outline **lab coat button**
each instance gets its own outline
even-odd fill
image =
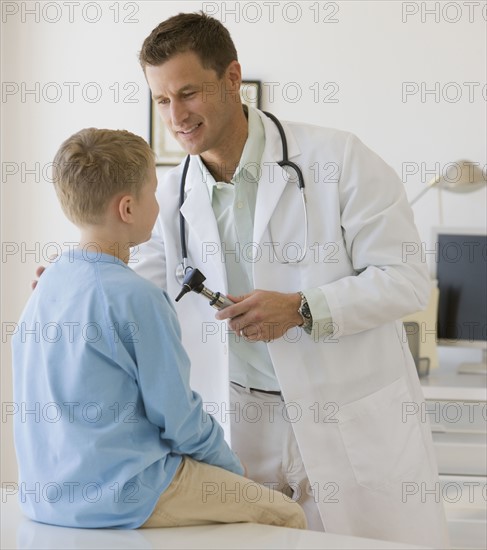
[[[237,206],[239,209],[243,208],[244,204],[242,201],[238,201]]]

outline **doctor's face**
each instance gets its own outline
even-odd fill
[[[241,77],[240,66],[237,61],[231,62],[221,79],[214,70],[204,68],[195,52],[178,53],[160,66],[146,66],[146,77],[159,113],[164,123],[186,152],[193,155],[207,153],[217,155],[228,147],[228,143],[232,138],[233,121],[242,108],[236,100],[239,96]]]

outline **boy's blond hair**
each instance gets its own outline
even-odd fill
[[[55,157],[53,167],[53,178],[55,189],[65,215],[76,225],[97,224],[102,223],[109,200],[118,194],[129,193],[137,197],[148,176],[150,168],[154,166],[154,153],[144,139],[127,131],[90,128],[86,128],[74,134],[62,143]]]

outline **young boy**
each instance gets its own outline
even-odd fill
[[[180,330],[170,298],[161,290],[128,268],[130,248],[149,239],[159,210],[155,195],[157,184],[153,154],[145,140],[128,132],[89,128],[76,133],[62,144],[54,160],[54,182],[65,215],[81,229],[80,246],[63,254],[42,276],[22,315],[18,333],[13,340],[14,398],[22,411],[15,423],[15,441],[19,467],[20,503],[25,514],[34,520],[63,526],[127,528],[177,526],[221,522],[253,522],[304,528],[306,524],[301,508],[289,498],[243,477],[243,466],[224,441],[222,428],[203,410],[201,397],[189,388],[189,362],[180,342]]]

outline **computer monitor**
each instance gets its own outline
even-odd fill
[[[487,229],[436,227],[433,231],[433,244],[435,261],[431,263],[433,277],[438,280],[439,296],[437,327],[437,340],[439,345],[449,345],[467,347],[477,347],[483,349],[482,362],[462,364],[458,371],[464,373],[487,373]]]

